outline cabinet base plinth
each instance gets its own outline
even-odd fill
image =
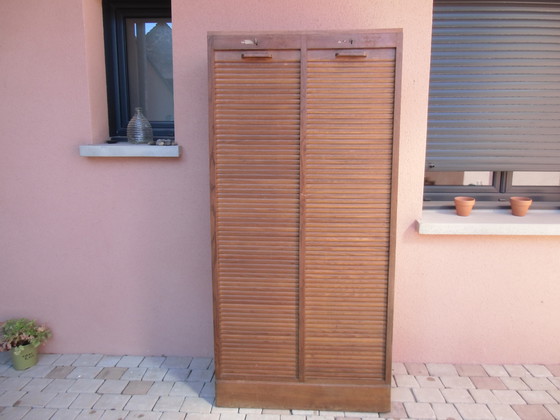
[[[388,412],[392,409],[390,397],[391,385],[352,385],[280,382],[260,382],[250,381],[216,380],[216,405],[223,407],[235,407],[285,409],[319,410],[365,412]]]

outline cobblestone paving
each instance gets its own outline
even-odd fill
[[[466,365],[407,363],[393,363],[392,411],[388,413],[369,413],[231,408],[214,407],[213,362],[211,358],[173,357],[109,356],[97,354],[41,354],[37,366],[24,371],[13,370],[7,353],[0,353],[0,419],[13,420],[135,419],[184,420],[329,420],[382,418],[387,419],[425,419],[468,420],[502,419],[511,420],[543,420],[560,419],[560,365]]]

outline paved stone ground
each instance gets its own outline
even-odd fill
[[[388,413],[369,413],[231,408],[214,407],[213,362],[210,358],[173,357],[109,356],[97,354],[42,354],[37,366],[24,371],[13,370],[7,353],[0,353],[0,419],[13,420],[135,419],[152,420],[355,420],[360,418],[409,419],[483,420],[487,419],[528,420],[560,419],[560,365],[468,365],[397,363],[393,365],[392,411]]]

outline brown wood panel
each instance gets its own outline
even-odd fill
[[[336,411],[356,411],[371,412],[375,411],[386,412],[391,410],[390,397],[390,387],[372,385],[314,384],[299,382],[274,382],[226,381],[216,380],[216,402],[217,406],[240,407],[251,407],[260,408],[265,407],[283,409],[329,410]]]
[[[214,250],[216,349],[217,376],[221,378],[253,378],[293,379],[297,378],[298,356],[299,221],[300,77],[299,51],[281,51],[257,56],[241,51],[217,51],[213,59],[212,82],[214,91],[213,112],[213,186]]]
[[[307,51],[305,140],[302,167],[306,177],[303,191],[305,199],[303,216],[305,223],[302,251],[304,260],[304,293],[302,297],[304,324],[303,337],[304,377],[307,382],[318,381],[361,383],[384,383],[386,376],[386,355],[392,161],[395,78],[395,49],[365,49],[360,51],[320,50]]]

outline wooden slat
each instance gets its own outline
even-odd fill
[[[303,246],[305,279],[303,305],[305,323],[303,336],[304,374],[306,381],[385,381],[388,296],[388,283],[391,188],[395,59],[394,49],[366,50],[365,57],[336,56],[336,51],[317,50],[308,52],[306,99],[307,113],[303,161],[305,209],[303,215],[305,222]]]
[[[216,356],[218,378],[283,380],[296,378],[298,350],[299,226],[300,75],[299,52],[292,51],[275,53],[264,60],[242,58],[243,52],[217,52],[215,56],[213,71],[214,96],[213,193],[213,205],[215,217],[215,275],[219,280],[215,287],[218,350]]]

